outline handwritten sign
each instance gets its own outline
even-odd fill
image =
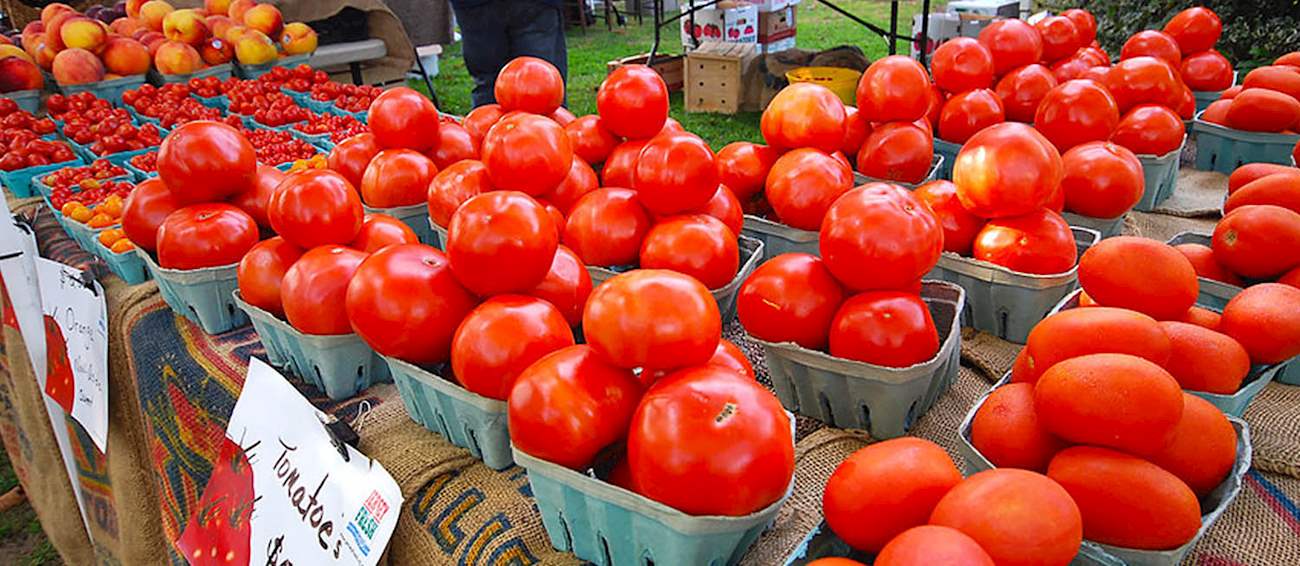
[[[383,467],[352,447],[335,443],[324,424],[325,415],[308,403],[278,372],[256,358],[252,358],[244,387],[231,416],[221,454],[198,506],[177,543],[192,565],[240,564],[282,566],[325,564],[351,564],[369,566],[376,564],[393,533],[403,499],[399,487]]]
[[[45,258],[36,259],[43,315],[43,329],[46,345],[46,394],[81,424],[100,450],[106,451],[108,427],[108,341],[105,293],[98,282],[84,276],[82,271]]]

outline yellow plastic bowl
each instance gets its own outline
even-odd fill
[[[845,105],[854,105],[855,101],[857,84],[862,73],[852,69],[833,67],[800,67],[786,72],[786,79],[791,83],[813,83],[826,87],[836,94]]]

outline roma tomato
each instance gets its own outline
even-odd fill
[[[634,171],[641,151],[649,140],[633,140],[621,143],[611,152],[605,162],[601,173],[602,187],[610,187],[633,188]]]
[[[991,52],[994,64],[994,75],[1000,77],[1014,69],[1041,62],[1043,47],[1041,33],[1033,26],[1020,19],[994,20],[979,33],[978,40]]]
[[[955,184],[946,180],[935,180],[922,185],[913,190],[914,195],[931,209],[943,230],[943,250],[969,257],[977,233],[983,228],[984,220],[970,213],[963,207],[958,199]]]
[[[1045,208],[1035,212],[1020,216],[990,220],[976,237],[973,248],[973,255],[976,259],[1004,266],[1015,272],[1047,275],[1068,272],[1077,262],[1077,248],[1068,223],[1058,214]]]
[[[721,184],[712,198],[702,207],[693,212],[710,216],[722,221],[731,231],[735,235],[740,236],[744,222],[744,214],[741,203],[727,186]]]
[[[640,152],[633,174],[633,186],[642,205],[649,211],[656,214],[675,214],[695,209],[706,204],[716,191],[719,183],[717,168],[712,150],[702,139],[692,134],[666,133],[652,138]]]
[[[364,174],[371,160],[379,153],[380,149],[375,140],[374,134],[366,132],[351,137],[336,145],[330,152],[327,158],[327,167],[341,174],[352,186],[357,187],[361,186]]]
[[[360,188],[360,194],[363,202],[368,206],[376,208],[387,208],[414,205],[426,200],[430,184],[439,169],[430,158],[416,151],[405,149],[388,149],[381,152],[374,157],[367,167]]]
[[[809,148],[801,148],[782,155],[771,168],[766,180],[766,196],[778,218],[787,225],[803,230],[819,230],[826,211],[837,198],[853,186],[852,171],[842,163],[820,150]]]
[[[236,207],[223,203],[206,203],[180,208],[168,215],[157,230],[157,251],[159,267],[186,270],[229,265],[238,263],[244,254],[258,242],[258,229],[252,217]]]
[[[494,85],[494,92],[497,103],[507,112],[516,110],[535,114],[548,115],[560,108],[564,98],[564,79],[557,68],[549,62],[535,57],[524,56],[515,58],[502,67],[497,76]]]
[[[368,345],[381,354],[421,365],[442,363],[450,359],[452,339],[456,329],[476,304],[476,300],[453,276],[446,256],[440,250],[421,244],[402,244],[389,247],[370,255],[357,269],[347,287],[345,303],[347,318],[352,328]]]
[[[840,148],[844,138],[845,111],[842,101],[826,87],[812,83],[794,83],[781,90],[772,100],[762,114],[760,127],[765,140],[770,146],[781,149],[790,149],[810,147],[832,152]]]
[[[1140,201],[1145,189],[1145,180],[1142,164],[1134,153],[1122,146],[1107,142],[1090,142],[1072,148],[1062,156],[1064,175],[1061,182],[1066,209],[1084,216],[1096,218],[1117,218],[1129,210]]]
[[[762,509],[781,499],[792,481],[795,464],[790,420],[777,398],[755,381],[738,375],[730,368],[708,365],[684,369],[664,377],[646,392],[633,417],[628,438],[628,460],[637,492],[691,515],[744,516]]]
[[[844,290],[819,257],[803,253],[785,253],[777,256],[761,264],[742,284],[737,298],[737,317],[747,332],[758,339],[773,343],[792,342],[809,349],[820,350],[826,347],[830,323],[844,297]]]
[[[536,361],[555,351],[574,345],[572,332],[562,314],[546,300],[519,295],[500,295],[485,301],[468,314],[457,329],[452,342],[451,365],[456,379],[467,390],[492,399],[506,400],[517,376]]]
[[[942,252],[944,233],[932,211],[912,193],[896,186],[882,183],[869,183],[845,193],[828,210],[820,231],[820,252],[827,268],[848,288],[854,291],[908,289],[933,268]]]
[[[569,172],[565,179],[550,192],[541,197],[547,202],[555,206],[565,216],[580,197],[598,188],[599,182],[595,171],[584,161],[580,159],[573,159]],[[562,227],[562,223],[556,225]]]
[[[493,185],[502,189],[519,191],[534,196],[543,194],[554,189],[568,174],[573,156],[573,152],[564,130],[553,121],[540,116],[520,113],[506,116],[489,130],[482,143],[481,160],[487,167]]]
[[[1247,74],[1242,81],[1242,87],[1246,89],[1261,88],[1274,90],[1300,100],[1300,69],[1290,66],[1266,66],[1254,69]]]
[[[1071,55],[1087,43],[1082,41],[1077,27],[1071,19],[1063,16],[1049,16],[1038,21],[1034,26],[1041,36],[1043,48],[1042,53],[1042,60],[1047,63],[1055,62]]]
[[[1226,215],[1216,226],[1213,234],[1212,245],[1215,259],[1236,274],[1248,279],[1275,279],[1300,265],[1300,214],[1279,206],[1271,205],[1251,205],[1236,208]]]
[[[127,238],[138,247],[147,251],[155,251],[157,246],[157,230],[170,213],[182,207],[168,188],[161,180],[155,177],[141,182],[129,194],[124,202],[121,223]]]
[[[463,126],[453,123],[445,123],[440,126],[439,133],[439,143],[426,154],[440,170],[460,161],[478,158],[478,152],[472,137]]]
[[[917,294],[897,291],[872,291],[854,295],[843,302],[831,323],[829,338],[829,353],[833,356],[888,367],[904,368],[927,361],[937,354],[939,347],[939,337],[928,308]]]
[[[669,104],[667,86],[657,72],[645,65],[625,65],[608,74],[598,89],[596,106],[603,125],[614,134],[631,140],[646,139],[659,133],[668,117]]]
[[[940,45],[933,53],[931,68],[935,84],[945,91],[952,93],[961,93],[976,89],[986,89],[992,86],[994,67],[993,55],[988,49],[974,38],[958,37],[949,40]]]
[[[470,198],[454,213],[449,224],[445,249],[458,280],[471,291],[482,297],[505,293],[524,292],[538,285],[549,271],[558,243],[558,230],[553,219],[543,206],[528,195],[514,191],[493,191]]]
[[[640,267],[647,269],[666,269],[692,276],[710,289],[717,289],[726,285],[736,277],[740,259],[736,235],[721,221],[710,216],[697,214],[677,216],[660,221],[647,234],[642,245],[640,255]]]
[[[445,228],[449,225],[451,217],[459,206],[471,198],[480,194],[495,190],[488,176],[486,166],[479,161],[465,160],[438,172],[430,183],[427,190],[427,203],[430,217],[437,225]]]
[[[1105,87],[1113,97],[1121,113],[1126,112],[1134,106],[1145,103],[1157,104],[1177,109],[1182,93],[1179,79],[1173,67],[1163,60],[1148,56],[1139,56],[1122,60],[1111,67],[1106,76]]]
[[[1222,91],[1232,86],[1234,73],[1232,64],[1219,52],[1212,49],[1192,54],[1184,58],[1181,64],[1181,76],[1184,83],[1194,91]]]
[[[856,160],[858,171],[864,175],[876,179],[909,183],[920,183],[927,175],[933,163],[933,138],[928,128],[912,123],[895,122],[882,125],[871,132],[863,143]]]
[[[628,368],[640,367],[667,370],[705,363],[713,354],[721,334],[721,322],[717,303],[706,287],[694,278],[673,271],[650,269],[639,269],[616,275],[594,289],[586,305],[583,316],[583,329],[587,342],[608,360],[618,366]]]
[[[912,122],[925,116],[930,103],[927,95],[931,87],[930,78],[924,67],[910,57],[894,55],[879,59],[871,64],[861,77],[856,90],[856,99],[859,110],[869,122]]]
[[[385,149],[403,148],[423,152],[433,149],[439,141],[439,131],[441,124],[437,109],[431,100],[413,89],[406,87],[399,87],[382,92],[370,105],[367,116],[367,123],[379,147]]]
[[[277,236],[258,243],[248,250],[240,261],[237,271],[237,280],[241,299],[249,304],[271,313],[278,317],[284,317],[284,312],[281,300],[281,283],[286,272],[303,254],[304,250]]]
[[[1053,144],[1060,153],[1082,143],[1109,139],[1119,121],[1120,111],[1114,99],[1106,89],[1089,80],[1073,80],[1062,83],[1050,91],[1043,99],[1035,114],[1034,127]]]
[[[603,125],[599,116],[595,115],[581,116],[564,127],[574,152],[575,156],[593,166],[604,162],[609,155],[621,141]]]
[[[349,247],[369,254],[393,245],[418,243],[418,237],[411,227],[391,216],[384,214],[377,213],[365,215],[361,229],[355,239],[347,245]]]
[[[1121,51],[1121,59],[1128,59],[1140,56],[1150,56],[1163,60],[1174,68],[1178,68],[1181,64],[1182,60],[1180,49],[1178,44],[1172,36],[1161,31],[1153,30],[1144,30],[1133,34],[1124,44]]]
[[[339,245],[324,245],[307,251],[286,272],[281,284],[281,298],[287,321],[296,329],[306,334],[323,335],[337,335],[352,333],[346,309],[346,297],[349,284],[358,268],[367,257],[366,253]]]
[[[717,152],[715,159],[718,169],[719,181],[734,192],[737,198],[743,202],[748,200],[763,190],[765,181],[772,167],[781,155],[780,151],[771,147],[744,141],[738,141],[727,145]]]
[[[501,119],[505,112],[499,104],[487,104],[471,110],[464,118],[462,125],[470,135],[474,143],[476,150],[481,150],[481,144],[489,129]]]
[[[164,139],[158,151],[157,168],[159,178],[170,188],[180,205],[221,201],[247,190],[253,182],[257,165],[254,147],[239,131],[221,122],[201,120],[181,125]]]
[[[1221,99],[1213,102],[1201,112],[1200,119],[1205,122],[1217,124],[1225,126],[1229,126],[1227,115],[1228,110],[1232,103],[1232,99]]]
[[[1149,104],[1136,106],[1122,117],[1111,137],[1111,141],[1125,147],[1138,155],[1162,156],[1182,146],[1185,133],[1185,126],[1182,119],[1170,109],[1163,106]]]
[[[957,195],[963,206],[973,214],[986,218],[1026,214],[1046,205],[1057,192],[1062,174],[1062,165],[1059,153],[1046,138],[1032,127],[1016,123],[1003,123],[986,128],[969,139],[958,154],[953,166],[953,181],[957,188]]]
[[[1242,130],[1265,132],[1279,132],[1292,128],[1300,119],[1300,102],[1287,94],[1263,88],[1249,88],[1244,90],[1232,100],[1227,109],[1226,121],[1231,127]]]
[[[1218,15],[1208,8],[1200,7],[1193,7],[1178,13],[1164,26],[1163,31],[1176,41],[1183,54],[1195,53],[1211,49],[1217,43],[1222,31],[1222,23]]]
[[[593,285],[589,274],[579,257],[567,247],[560,245],[557,250],[545,279],[526,294],[548,301],[560,311],[570,326],[576,327],[581,324],[582,312]]]
[[[329,170],[309,169],[288,176],[279,186],[268,207],[268,215],[275,231],[295,245],[308,249],[327,244],[346,244],[355,238],[362,225],[364,213],[361,201],[355,190],[341,174]]]
[[[520,373],[509,393],[507,411],[508,424],[514,446],[533,456],[580,471],[585,471],[604,448],[626,437],[631,420],[640,400],[641,389],[631,370],[614,366],[605,361],[588,345],[574,345],[554,352],[542,358]]]
[[[651,219],[636,197],[635,191],[621,188],[600,188],[581,197],[571,210],[564,229],[563,241],[588,265],[609,267],[631,265],[637,262],[642,241],[651,226]]]
[[[1063,11],[1061,15],[1071,20],[1075,25],[1079,36],[1079,40],[1082,45],[1087,45],[1091,43],[1096,39],[1097,25],[1096,19],[1091,13],[1086,10],[1076,8]]]
[[[959,93],[950,98],[943,107],[938,127],[939,137],[946,141],[959,144],[964,142],[981,129],[991,125],[1005,121],[1005,114],[1001,99],[991,90],[984,88]]]
[[[270,200],[279,184],[286,177],[285,173],[274,167],[265,165],[259,165],[252,185],[246,190],[230,198],[228,202],[243,210],[253,217],[260,228],[271,228],[267,210]]]
[[[1037,64],[1031,64],[1009,71],[997,83],[996,92],[1003,104],[1006,120],[1028,123],[1032,123],[1038,107],[1045,96],[1058,85],[1058,81],[1047,67]]]

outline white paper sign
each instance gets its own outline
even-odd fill
[[[101,452],[106,452],[108,427],[108,336],[105,292],[96,280],[84,279],[82,271],[45,258],[37,258],[36,262],[44,317],[43,323],[46,340],[47,368],[45,392],[70,414],[87,432]]]
[[[224,449],[206,489],[178,544],[192,565],[245,563],[252,565],[298,566],[324,564],[349,564],[373,566],[384,551],[396,525],[402,501],[400,489],[384,467],[350,446],[342,445],[349,457],[345,460],[322,422],[326,415],[317,410],[273,368],[252,357],[247,378],[228,425]]]

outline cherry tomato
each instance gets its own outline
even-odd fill
[[[246,190],[231,197],[228,202],[243,210],[253,217],[260,228],[271,228],[267,210],[270,200],[276,189],[287,175],[274,167],[263,165],[259,165],[252,185]]]
[[[933,212],[912,193],[894,185],[882,183],[869,183],[845,193],[828,210],[820,231],[820,252],[826,266],[846,288],[856,291],[888,289],[907,289],[934,267],[943,249],[943,230]]]
[[[735,278],[739,265],[739,251],[736,234],[718,219],[705,215],[683,215],[662,220],[647,233],[642,245],[640,255],[640,267],[647,269],[666,269],[692,276],[711,289],[721,288]]]
[[[514,191],[495,191],[471,197],[455,211],[449,224],[446,250],[456,277],[466,288],[480,296],[527,291],[541,282],[549,271],[558,243],[558,231],[554,221],[542,205],[528,195]]]
[[[939,137],[947,141],[960,144],[980,130],[988,126],[1005,121],[1004,109],[1001,100],[992,90],[981,88],[960,93],[953,96],[944,105],[938,125]]]
[[[1082,143],[1108,139],[1119,121],[1119,109],[1107,89],[1087,80],[1076,79],[1062,83],[1050,91],[1043,99],[1035,114],[1034,127],[1055,146],[1058,151],[1062,152]]]
[[[703,207],[693,212],[707,215],[722,221],[731,231],[735,235],[739,236],[743,228],[744,218],[741,203],[727,186],[721,185],[710,200]]]
[[[366,253],[339,245],[323,245],[306,251],[286,272],[281,283],[281,298],[286,318],[293,327],[303,333],[317,335],[333,335],[348,334],[352,332],[346,310],[346,296],[349,284],[358,268],[367,257]]]
[[[996,92],[1002,101],[1007,121],[1032,123],[1038,107],[1047,93],[1057,86],[1058,82],[1050,70],[1040,64],[1030,64],[1010,71],[1001,78],[996,87]]]
[[[1076,8],[1064,10],[1060,15],[1070,19],[1075,25],[1077,30],[1080,43],[1084,45],[1091,43],[1096,39],[1097,25],[1096,19],[1089,11]]]
[[[928,307],[916,293],[896,291],[871,291],[854,295],[843,302],[831,323],[829,338],[829,351],[832,356],[888,367],[904,368],[930,360],[937,354],[939,347],[939,336]]]
[[[974,246],[974,257],[979,260],[997,264],[1017,272],[1036,274],[1054,274],[1069,271],[1077,262],[1077,247],[1068,224],[1059,214],[1046,209],[1042,209],[1025,215],[991,220],[977,236]]]
[[[157,233],[159,227],[170,213],[181,207],[165,184],[159,179],[155,177],[141,182],[130,193],[124,201],[122,216],[122,227],[128,239],[141,249],[148,251],[156,251]]]
[[[564,127],[567,136],[573,149],[575,156],[593,166],[604,162],[609,155],[621,141],[603,125],[599,116],[593,115],[587,115],[576,119]]]
[[[563,182],[543,197],[546,201],[555,206],[562,216],[566,214],[581,196],[598,188],[599,181],[595,172],[583,159],[573,159],[569,173]],[[563,227],[563,222],[558,225]]]
[[[268,207],[268,215],[275,231],[295,245],[308,249],[327,244],[345,245],[353,240],[361,228],[364,213],[361,201],[356,192],[344,177],[330,170],[308,169],[288,176],[279,186]]]
[[[991,52],[994,64],[994,75],[999,77],[1014,69],[1037,63],[1042,59],[1043,45],[1039,31],[1031,25],[1019,19],[1005,19],[992,21],[979,33],[978,40]]]
[[[645,394],[632,419],[628,440],[628,460],[637,492],[691,515],[743,516],[754,513],[778,501],[787,491],[794,474],[794,454],[791,422],[777,398],[757,382],[741,376],[731,369],[712,364],[679,370],[658,381]]]
[[[609,73],[598,89],[596,102],[597,110],[604,126],[615,135],[632,140],[647,139],[659,133],[668,117],[669,106],[667,86],[657,72],[645,65],[624,65]]]
[[[849,168],[826,153],[813,148],[802,148],[788,152],[777,159],[766,179],[766,196],[778,218],[786,225],[803,230],[819,230],[826,211],[838,197],[853,187],[853,176]]]
[[[168,215],[159,227],[157,233],[157,250],[159,267],[186,270],[229,265],[238,263],[244,254],[259,241],[256,223],[248,214],[233,206],[222,203],[205,203],[180,208]]]
[[[646,367],[666,370],[704,363],[712,356],[721,334],[721,321],[716,301],[705,286],[692,277],[671,271],[654,269],[639,269],[617,275],[595,288],[588,300],[583,315],[583,330],[588,343],[607,359],[622,368]]]
[[[1163,60],[1147,56],[1140,56],[1123,60],[1113,66],[1107,74],[1105,86],[1113,97],[1121,113],[1139,104],[1150,103],[1176,108],[1181,98],[1180,82],[1174,70]]]
[[[634,140],[621,143],[611,152],[605,162],[601,173],[602,187],[613,187],[632,188],[634,172],[640,153],[649,140]]]
[[[182,204],[220,201],[247,190],[253,182],[257,166],[254,148],[240,132],[220,122],[202,120],[181,125],[164,140],[158,151],[157,170],[160,178],[172,191],[177,201]]]
[[[910,57],[895,55],[885,57],[872,63],[864,73],[857,86],[856,99],[859,110],[869,122],[911,122],[924,117],[930,103],[927,94],[931,87],[929,76],[924,67]]]
[[[370,254],[393,245],[418,243],[418,238],[412,228],[401,221],[386,214],[375,213],[365,215],[361,229],[355,239],[347,246]]]
[[[510,294],[493,297],[482,303],[467,315],[458,327],[452,340],[451,365],[455,377],[466,390],[493,399],[506,400],[517,376],[535,362],[550,353],[574,345],[572,332],[562,314],[550,303],[538,298]]]
[[[467,130],[458,124],[447,123],[441,125],[439,131],[439,143],[426,154],[440,170],[460,161],[471,159],[478,159],[478,152],[472,137]]]
[[[872,131],[864,142],[856,160],[858,171],[864,175],[877,179],[907,183],[919,183],[927,176],[933,161],[933,139],[929,129],[912,123],[895,122],[882,125]]]
[[[970,255],[975,236],[984,225],[984,220],[968,212],[958,200],[956,187],[952,182],[944,180],[936,180],[920,185],[912,193],[932,210],[943,231],[943,250],[966,256]]]
[[[770,170],[782,153],[778,150],[771,147],[744,141],[739,141],[728,144],[718,151],[715,158],[720,182],[730,188],[741,201],[746,201],[763,190],[764,184]]]
[[[931,68],[935,84],[945,91],[952,93],[963,93],[970,90],[988,88],[992,86],[994,68],[993,55],[987,48],[974,38],[958,37],[949,40],[940,45],[933,54]]]
[[[844,291],[841,285],[831,274],[821,259],[813,255],[800,253],[789,253],[779,255],[763,263],[742,283],[737,300],[737,317],[747,332],[756,338],[772,343],[793,342],[810,349],[819,350],[826,346],[830,322],[844,297]]]
[[[478,161],[466,160],[454,164],[435,175],[428,188],[427,201],[430,217],[435,224],[444,228],[449,225],[451,217],[459,206],[476,195],[495,190],[490,182],[485,165]]]
[[[560,245],[557,250],[546,277],[527,294],[547,300],[561,312],[570,326],[576,327],[581,324],[582,310],[593,287],[589,273],[579,257],[567,247]]]
[[[649,211],[656,214],[672,214],[692,210],[704,205],[716,191],[719,184],[717,168],[712,150],[702,139],[691,134],[668,133],[652,138],[643,148],[637,160],[633,177],[633,186],[642,205]]]
[[[1089,142],[1075,147],[1062,155],[1064,174],[1061,183],[1067,209],[1081,215],[1096,218],[1116,218],[1128,211],[1141,199],[1145,185],[1143,169],[1141,163],[1133,153],[1122,146],[1107,142]]]
[[[428,187],[439,170],[431,159],[416,151],[405,149],[388,149],[382,151],[374,157],[366,169],[360,189],[360,195],[365,205],[375,208],[388,208],[414,205],[427,200]]]
[[[1043,46],[1042,55],[1042,61],[1049,63],[1055,62],[1071,55],[1086,44],[1080,36],[1078,28],[1071,19],[1063,16],[1050,16],[1039,21],[1033,25],[1040,34]]]
[[[831,152],[838,150],[843,143],[845,115],[843,103],[834,93],[824,86],[812,83],[794,83],[781,90],[771,101],[762,114],[760,128],[767,144],[777,149],[791,149],[809,147]]]
[[[651,226],[650,217],[636,197],[635,191],[621,188],[602,188],[591,192],[579,199],[571,210],[564,231],[563,241],[588,265],[609,267],[631,265],[637,262],[642,241]]]
[[[248,250],[240,261],[237,271],[237,280],[241,298],[248,303],[280,317],[285,316],[281,299],[281,283],[286,272],[303,254],[304,250],[277,236],[258,243]]]
[[[330,152],[327,158],[327,167],[341,174],[352,186],[357,187],[361,186],[366,168],[373,158],[381,151],[375,140],[374,134],[366,132],[351,137],[336,145]]]
[[[1191,54],[1183,58],[1181,66],[1181,77],[1186,86],[1195,91],[1222,91],[1232,86],[1234,78],[1233,67],[1226,57],[1215,50],[1211,49],[1206,51]]]
[[[1153,30],[1144,30],[1133,34],[1124,44],[1121,51],[1121,59],[1128,59],[1140,56],[1152,56],[1163,60],[1174,68],[1178,68],[1182,60],[1180,49],[1178,44],[1172,36],[1161,31]]]
[[[563,129],[554,122],[540,116],[519,113],[505,117],[488,131],[482,143],[481,159],[486,166],[493,185],[502,189],[519,191],[531,195],[541,195],[555,188],[568,174],[573,156],[573,151]]]
[[[398,87],[382,92],[370,105],[367,116],[367,123],[379,147],[385,149],[403,148],[425,153],[435,147],[439,140],[439,129],[441,125],[437,109],[430,99],[409,87]]]
[[[1203,7],[1193,7],[1178,13],[1164,26],[1163,31],[1172,37],[1177,43],[1184,55],[1204,51],[1212,48],[1217,43],[1222,31],[1222,23],[1218,15],[1210,9]]]
[[[441,363],[450,359],[452,339],[456,329],[476,304],[476,300],[453,276],[446,256],[440,250],[421,244],[401,244],[385,248],[371,255],[358,267],[347,288],[345,304],[347,316],[352,328],[368,345],[381,354],[421,365]]]
[[[474,109],[465,116],[462,125],[471,136],[476,150],[481,149],[482,140],[493,125],[499,121],[505,113],[501,106],[497,104],[487,104]]]
[[[845,122],[845,136],[839,150],[847,155],[856,156],[863,142],[872,129],[871,125],[855,106],[845,106],[846,117]]]
[[[1026,214],[1046,205],[1057,191],[1062,173],[1061,157],[1052,144],[1032,127],[1016,123],[1002,123],[985,129],[970,138],[958,153],[953,166],[953,180],[962,206],[977,216],[988,218]]]
[[[506,112],[517,110],[535,114],[548,115],[560,108],[564,98],[564,80],[557,68],[549,62],[535,57],[522,56],[515,58],[502,67],[497,76],[494,85],[494,91],[496,100]]]
[[[1185,126],[1181,117],[1168,108],[1157,105],[1148,104],[1136,106],[1122,117],[1109,140],[1140,155],[1162,156],[1182,146],[1185,133]]]

